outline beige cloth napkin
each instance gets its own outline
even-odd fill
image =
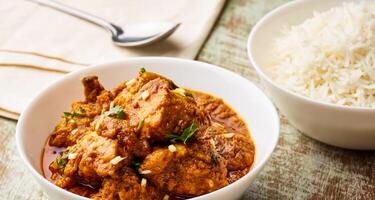
[[[111,42],[109,33],[99,27],[47,7],[41,6],[25,0],[0,0],[0,62],[0,115],[11,118],[16,119],[32,98],[43,88],[66,73],[93,64],[121,58],[139,56],[170,56],[194,59],[213,25],[223,5],[225,0],[64,0],[59,1],[102,17],[121,26],[145,22],[162,21],[172,21],[182,23],[177,31],[168,39],[146,47],[136,48],[123,48],[114,46]]]

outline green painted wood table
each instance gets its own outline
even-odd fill
[[[248,189],[242,199],[369,199],[375,199],[375,152],[345,150],[325,145],[306,137],[293,127],[284,116],[280,114],[282,124],[280,141],[271,159],[256,180]],[[197,56],[197,60],[212,63],[240,74],[261,87],[255,72],[250,66],[246,53],[246,43],[248,34],[254,24],[266,13],[272,9],[288,1],[289,0],[228,0],[210,36]],[[0,118],[0,200],[22,199],[47,199],[47,197],[26,170],[16,150],[15,139],[15,133],[16,121]]]

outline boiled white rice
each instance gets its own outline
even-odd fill
[[[276,56],[275,62],[267,70],[273,79],[295,92],[314,99],[326,102],[340,105],[360,107],[368,107],[375,108],[375,2],[358,2],[356,3],[346,3],[339,7],[336,7],[324,12],[318,13],[314,13],[313,17],[296,26],[286,27],[281,37],[275,43],[274,55]]]

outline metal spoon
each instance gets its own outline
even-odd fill
[[[142,46],[152,43],[165,38],[172,34],[177,28],[181,24],[177,23],[162,22],[142,24],[129,26],[124,29],[107,21],[106,20],[88,13],[84,11],[68,6],[54,0],[28,0],[39,4],[50,7],[63,12],[87,21],[95,24],[100,26],[109,31],[112,35],[112,40],[116,45],[121,46],[127,47]]]

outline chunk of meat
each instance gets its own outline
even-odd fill
[[[227,173],[225,160],[219,155],[217,155],[211,144],[207,142],[199,144],[195,143],[188,147],[183,145],[175,144],[176,151],[172,152],[167,148],[161,148],[156,150],[147,156],[143,162],[140,168],[141,173],[146,172],[144,175],[149,181],[158,187],[169,192],[173,195],[179,196],[190,197],[207,193],[218,189],[228,184],[226,179]]]
[[[139,73],[137,77],[133,79],[126,81],[122,83],[111,92],[116,96],[115,103],[119,105],[124,105],[131,100],[138,91],[146,84],[152,80],[157,79],[157,78],[162,79],[170,83],[170,89],[174,89],[177,88],[172,81],[158,74],[157,74],[150,72],[146,72],[142,73]]]
[[[227,162],[227,168],[229,171],[236,170],[241,170],[251,166],[254,160],[255,147],[252,141],[249,136],[247,136],[237,133],[227,132],[224,126],[217,123],[213,123],[212,125],[203,131],[201,131],[195,136],[200,140],[207,140],[211,141],[214,145],[217,152],[223,157],[224,157]]]
[[[151,148],[147,140],[138,138],[135,128],[130,126],[128,120],[124,119],[120,119],[103,115],[101,115],[93,123],[95,127],[97,133],[102,136],[107,138],[116,139],[120,142],[121,146],[125,152],[130,152],[137,157],[144,157],[151,152]]]
[[[50,166],[51,171],[55,172],[59,172],[65,177],[76,177],[77,180],[88,183],[95,183],[99,182],[101,178],[108,176],[116,176],[116,171],[124,165],[130,163],[132,157],[130,153],[125,151],[119,146],[118,141],[106,138],[98,135],[94,132],[90,132],[80,139],[75,145],[68,148],[61,157],[55,160]],[[111,160],[118,156],[124,159],[115,164],[111,163]],[[59,166],[59,159],[64,159],[66,164],[65,166],[61,167],[61,163]],[[69,156],[73,154],[75,156]]]
[[[113,139],[117,138],[117,135],[121,133],[134,134],[135,134],[135,130],[134,128],[130,126],[129,122],[126,120],[108,116],[104,115],[101,115],[97,117],[93,123],[93,126],[95,126],[95,129],[98,134],[104,137],[110,138]]]
[[[62,177],[57,174],[54,174],[55,177],[52,179],[56,181],[55,182],[54,184],[69,191],[82,196],[89,197],[90,197],[93,192],[95,192],[95,189],[91,187],[87,187],[83,185],[81,185],[72,177]]]
[[[163,199],[164,194],[155,187],[148,183],[142,186],[140,180],[134,172],[134,171],[129,168],[123,168],[123,174],[116,177],[106,178],[104,180],[101,188],[98,193],[94,194],[91,198],[95,200],[110,200],[115,199],[124,200],[128,200],[132,199],[137,200],[159,200]]]
[[[100,83],[97,76],[87,76],[82,79],[82,83],[84,87],[85,101],[88,102],[96,102],[97,95],[98,97],[104,89],[104,88]]]
[[[99,136],[95,133],[90,133],[81,139],[76,145],[78,153],[80,157],[80,161],[78,167],[78,175],[85,177],[89,177],[95,175],[102,177],[114,175],[116,170],[120,168],[124,164],[130,162],[129,155],[125,152],[121,151],[117,140],[113,140],[109,139]],[[110,161],[118,156],[124,158],[124,160],[116,164],[112,164]],[[79,153],[83,153],[80,156]],[[69,167],[69,161],[67,165]]]
[[[213,139],[215,142],[215,146],[218,153],[226,159],[228,163],[227,168],[229,171],[236,170],[241,170],[247,168],[253,164],[254,158],[255,148],[254,150],[254,145],[251,140],[243,135],[236,133],[225,133],[218,135],[214,136]]]
[[[125,111],[129,116],[130,124],[137,127],[141,134],[141,138],[145,138],[157,141],[165,141],[168,134],[181,134],[185,128],[189,126],[199,115],[199,110],[195,103],[193,98],[176,93],[171,90],[170,82],[163,79],[157,78],[150,81],[146,84],[124,105]]]
[[[193,98],[173,92],[177,87],[172,81],[154,73],[144,72],[145,73],[140,73],[138,77],[121,84],[121,85],[112,92],[117,95],[113,102],[114,105],[119,105],[123,108],[128,117],[131,126],[135,127],[140,133],[141,139],[145,139],[153,141],[166,141],[166,134],[179,134],[196,119],[198,123],[203,120],[200,119],[204,117],[204,113],[200,110],[198,108]]]
[[[103,86],[99,83],[98,78],[93,76],[94,77],[87,77],[82,80],[84,86],[85,92],[85,101],[79,101],[72,104],[71,108],[71,112],[66,113],[62,116],[60,121],[54,130],[49,140],[50,145],[54,146],[63,147],[74,145],[78,139],[80,139],[85,133],[86,128],[89,127],[94,118],[102,112],[102,110],[107,110],[112,99],[113,99],[113,95],[108,91],[104,90]]]
[[[49,141],[50,146],[65,147],[70,146],[75,144],[78,139],[82,137],[85,133],[85,132],[90,125],[92,119],[85,117],[77,117],[79,116],[73,117],[68,117],[63,116],[60,121],[58,125],[55,127],[54,131],[51,135]]]

